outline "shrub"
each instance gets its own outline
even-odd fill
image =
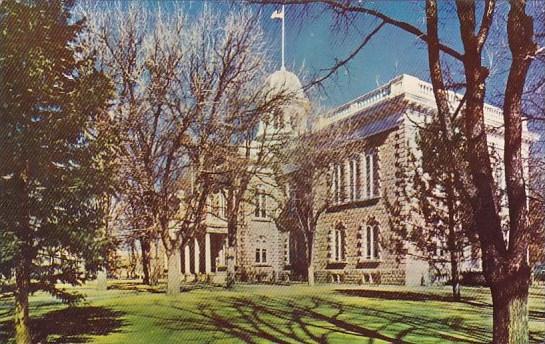
[[[478,286],[487,287],[488,285],[485,278],[483,273],[480,271],[466,271],[461,273],[461,284],[467,286]]]

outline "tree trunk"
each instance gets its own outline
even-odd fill
[[[150,262],[149,279],[149,286],[155,286],[158,284],[160,276],[162,275],[161,269],[163,268],[163,264],[161,264],[160,259],[160,253],[161,255],[160,248],[161,243],[157,240],[150,242],[150,254],[149,258]]]
[[[307,270],[307,274],[308,284],[310,286],[314,286],[315,282],[314,273],[314,267],[312,263],[311,262],[308,266]]]
[[[507,279],[503,282],[491,287],[493,303],[493,343],[498,344],[527,344],[529,341],[528,316],[528,292],[529,286],[528,279],[524,280],[524,277],[518,277],[517,280],[513,279]]]
[[[24,257],[16,266],[16,280],[15,303],[15,313],[14,317],[15,325],[15,338],[17,344],[32,344],[29,322],[29,307],[28,298],[30,286],[30,278],[28,270],[30,263],[29,265]]]
[[[174,248],[168,255],[168,261],[167,284],[167,295],[176,295],[180,294],[181,269],[180,268],[180,251]]]
[[[459,254],[457,250],[453,250],[450,252],[451,260],[451,277],[452,283],[453,299],[458,302],[461,298],[461,293],[459,263]]]
[[[235,254],[236,248],[233,246],[229,246],[227,250],[227,266],[226,287],[230,288],[234,287],[236,275],[235,266]]]
[[[234,287],[236,280],[236,268],[235,264],[236,248],[236,239],[238,226],[238,222],[235,217],[238,212],[238,206],[236,206],[230,211],[232,212],[231,216],[228,220],[227,226],[228,232],[227,237],[228,241],[227,256],[227,265],[226,288],[230,289]]]
[[[457,236],[456,229],[456,223],[454,218],[454,214],[456,211],[454,205],[454,189],[452,179],[453,179],[452,174],[448,181],[447,188],[448,192],[450,192],[448,201],[449,221],[448,248],[450,252],[451,274],[453,297],[454,301],[459,301],[461,299],[460,282],[460,270],[459,265],[461,253],[458,247],[459,243],[459,240],[464,240]]]
[[[140,241],[142,253],[142,257],[143,279],[143,283],[147,285],[151,285],[150,276],[150,244],[148,239],[144,237],[139,239],[141,240]]]
[[[316,227],[316,223],[313,223],[312,229],[307,232],[305,236],[306,238],[306,245],[307,267],[307,280],[309,286],[314,286],[315,282],[314,269],[313,250],[314,242],[314,234]]]

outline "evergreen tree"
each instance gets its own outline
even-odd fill
[[[65,301],[75,301],[79,297],[57,287],[57,283],[80,284],[101,266],[107,244],[104,228],[104,208],[102,204],[109,187],[108,147],[112,145],[111,137],[101,135],[104,131],[102,125],[112,87],[108,79],[96,71],[94,61],[77,49],[77,43],[84,26],[84,21],[74,21],[70,16],[71,1],[7,1],[0,2],[0,274],[7,278],[15,277],[15,334],[17,343],[30,343],[28,295],[38,290],[44,290]]]
[[[418,212],[425,223],[416,226],[415,230],[410,233],[409,240],[415,243],[431,266],[437,268],[441,273],[447,265],[450,269],[450,278],[454,299],[458,301],[461,297],[460,288],[461,278],[460,266],[465,259],[474,257],[464,257],[465,247],[478,247],[477,241],[473,231],[474,221],[468,194],[469,177],[467,173],[466,144],[462,129],[461,116],[454,116],[444,123],[436,116],[419,128],[416,142],[418,151],[421,156],[419,168],[415,168],[413,179],[415,205],[413,211]]]

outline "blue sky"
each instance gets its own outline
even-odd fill
[[[404,73],[425,77],[427,73],[426,52],[423,45],[419,43],[415,37],[392,27],[385,26],[349,64],[324,84],[324,88],[327,93],[321,99],[324,104],[329,106],[341,104],[387,82],[399,74]],[[329,14],[312,13],[302,19],[298,14],[296,9],[286,8],[287,28],[287,65],[298,71],[303,67],[309,73],[313,74],[332,66],[337,59],[345,59],[362,40],[364,36],[379,24],[372,18],[362,18],[357,20],[351,28],[333,28],[334,20]],[[418,20],[414,13],[414,4],[386,2],[382,6],[397,17],[403,17],[412,23]],[[273,27],[271,31],[278,31],[277,37],[281,36],[278,29]],[[280,27],[279,22],[274,21],[275,26]]]
[[[397,28],[386,25],[354,59],[342,70],[324,83],[324,92],[318,93],[319,102],[327,108],[339,105],[369,91],[403,73],[414,75],[428,81],[428,68],[426,47],[416,37]],[[373,17],[359,15],[348,28],[333,28],[335,21],[331,11],[323,11],[321,6],[313,6],[302,15],[300,5],[286,5],[286,67],[292,71],[309,76],[320,75],[320,71],[333,65],[336,59],[344,59],[378,23]],[[417,0],[364,0],[364,6],[377,9],[397,19],[408,22],[425,31],[424,12],[424,2]],[[253,10],[260,13],[261,23],[270,41],[271,55],[280,69],[280,38],[281,26],[280,21],[270,19],[270,14],[281,6],[271,5],[254,5]],[[440,1],[440,35],[443,40],[461,52],[461,43],[459,38],[458,19],[452,1]],[[175,2],[183,7],[192,15],[197,14],[206,5],[211,6],[218,11],[227,11],[234,2],[225,0],[187,0]],[[497,67],[489,79],[488,92],[489,101],[498,100],[506,75],[505,63],[497,63],[498,58],[494,56]],[[461,81],[462,75],[459,64],[447,59],[454,71],[454,75]],[[146,0],[147,5],[153,6],[159,3],[163,8],[174,2]],[[504,13],[508,2],[499,1],[497,7],[497,15]],[[498,27],[492,30],[491,36],[500,37],[505,33]],[[477,19],[481,17],[482,3],[477,1],[478,7]],[[486,50],[483,63],[488,63]]]
[[[426,52],[423,45],[413,36],[386,25],[355,58],[343,69],[324,83],[323,92],[319,93],[320,103],[326,107],[336,106],[350,100],[387,82],[402,73],[412,74],[426,79],[427,69]],[[318,6],[309,9],[302,15],[300,6],[288,5],[286,9],[286,67],[292,71],[309,76],[322,75],[323,70],[334,65],[336,59],[344,59],[378,23],[375,19],[368,17],[360,17],[348,28],[334,28],[335,21],[330,12],[323,13]],[[370,6],[376,6],[395,17],[417,24],[419,19],[420,5],[412,1],[382,1],[368,4]],[[261,11],[262,23],[271,40],[271,52],[280,67],[280,50],[281,24],[279,20],[271,20],[270,16],[274,9],[280,8],[280,6],[254,6],[255,11]]]

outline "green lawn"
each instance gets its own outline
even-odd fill
[[[159,292],[129,283],[116,282],[107,292],[96,293],[91,285],[80,290],[88,295],[86,302],[71,308],[61,304],[42,293],[31,298],[32,326],[37,343],[233,343],[239,342],[256,343],[481,343],[490,342],[491,314],[490,300],[486,289],[464,288],[465,301],[457,303],[448,302],[449,288],[414,288],[325,285],[311,288],[303,285],[281,286],[238,285],[234,292],[212,287],[195,288],[184,292],[178,297],[168,297]],[[531,338],[533,343],[541,343],[545,338],[545,292],[532,288],[530,304]],[[0,299],[0,343],[9,342],[13,332],[11,317],[11,299]]]

